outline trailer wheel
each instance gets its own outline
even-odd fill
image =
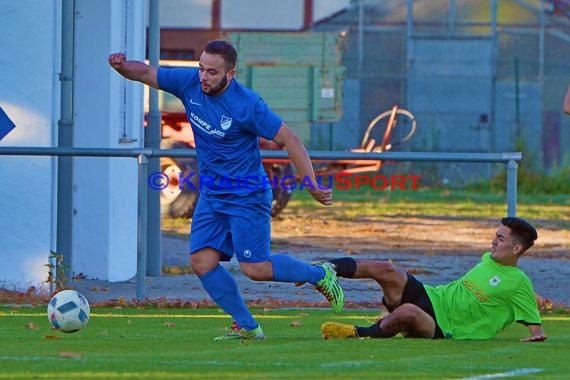
[[[270,178],[277,178],[278,182],[277,186],[272,189],[273,193],[273,198],[271,212],[271,216],[275,217],[285,208],[292,196],[293,190],[288,187],[290,186],[283,186],[281,179],[285,176],[289,176],[293,177],[294,174],[292,164],[280,165],[275,164],[265,168],[267,173]]]
[[[161,172],[165,173],[168,178],[169,182],[168,186],[161,191],[160,204],[161,202],[161,213],[163,217],[179,218],[180,217],[192,217],[199,194],[199,179],[196,159],[192,158],[180,158],[162,157],[160,161]],[[168,141],[164,141],[160,146],[164,149],[183,149],[188,147],[183,144]],[[188,178],[188,182],[192,184],[192,188],[186,184],[180,187],[180,178]]]

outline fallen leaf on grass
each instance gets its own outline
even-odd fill
[[[40,328],[34,323],[30,322],[26,324],[26,329],[31,330],[37,330]]]
[[[164,326],[170,328],[176,327],[176,324],[172,322],[166,322],[165,321]]]
[[[295,327],[299,327],[301,326],[301,322],[297,320],[295,320],[291,322],[290,326]]]
[[[64,358],[79,359],[83,358],[83,355],[81,353],[65,351],[59,353],[59,357]]]
[[[51,340],[60,340],[61,338],[61,336],[46,334],[45,336],[44,334],[44,339]]]
[[[108,292],[108,288],[106,287],[95,286],[90,289],[93,292]]]

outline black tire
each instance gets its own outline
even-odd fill
[[[277,185],[272,190],[273,194],[273,198],[271,212],[271,216],[275,217],[285,208],[292,196],[293,190],[287,188],[290,186],[283,186],[281,179],[285,176],[294,176],[293,166],[289,164],[281,165],[275,164],[270,166],[265,166],[267,174],[270,179],[277,178]]]
[[[169,186],[161,191],[161,195],[160,199],[162,216],[174,218],[186,217],[192,218],[199,195],[199,178],[196,158],[181,158],[161,157],[160,164],[161,171],[167,175],[169,179]],[[163,140],[161,144],[161,148],[166,149],[181,149],[188,148],[187,145],[167,140]],[[193,188],[187,185],[179,186],[180,174],[184,178],[189,178],[188,180],[193,186]]]

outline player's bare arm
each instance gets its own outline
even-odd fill
[[[332,190],[328,189],[320,188],[315,178],[314,170],[308,154],[301,140],[287,125],[283,123],[273,140],[277,143],[285,147],[298,173],[303,179],[308,178],[313,185],[312,187],[306,186],[307,189],[311,194],[315,200],[324,205],[332,205]]]
[[[570,84],[569,86],[564,100],[563,109],[566,114],[570,115]]]
[[[530,335],[531,336],[521,339],[521,342],[541,342],[546,341],[547,337],[542,329],[542,325],[529,325],[528,327]]]
[[[157,78],[157,68],[150,66],[143,62],[133,60],[129,61],[124,53],[115,53],[110,55],[108,59],[110,66],[123,76],[128,79],[141,82],[156,89],[159,89]]]

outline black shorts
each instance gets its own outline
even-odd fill
[[[422,282],[416,279],[413,275],[407,273],[407,281],[402,295],[401,304],[408,303],[415,305],[432,317],[435,323],[435,333],[432,339],[440,339],[445,337],[437,322],[433,306],[429,298]],[[384,296],[382,302],[389,312],[393,311],[395,307],[386,303]]]

